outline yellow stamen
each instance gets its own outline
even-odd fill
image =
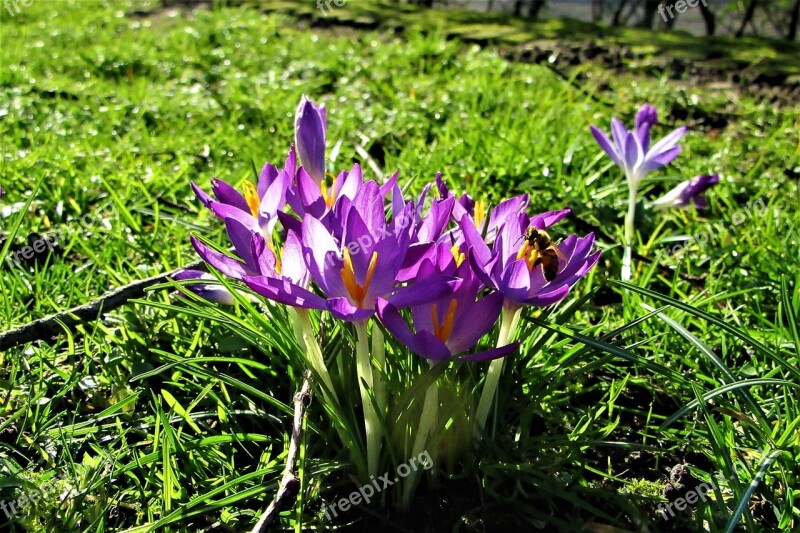
[[[455,315],[457,307],[457,301],[452,299],[445,314],[443,323],[439,322],[438,308],[437,304],[433,304],[431,308],[431,315],[434,332],[433,332],[436,337],[443,342],[447,342],[452,332],[455,320]]]
[[[281,275],[282,269],[281,257],[279,255],[273,243],[269,241],[268,246],[273,253],[275,257],[275,264],[274,268],[277,275]]]
[[[252,216],[258,217],[259,212],[260,202],[257,191],[256,187],[250,182],[245,182],[242,187],[244,193],[244,197],[250,209]]]
[[[518,251],[516,258],[517,260],[521,259],[527,254],[529,246],[525,242],[520,248]]]
[[[459,245],[455,245],[451,248],[451,252],[455,260],[457,268],[458,266],[459,268],[465,259],[465,253],[461,252]]]
[[[487,210],[485,201],[481,200],[476,200],[474,207],[474,218],[476,227],[480,230],[481,229],[486,218]]]
[[[526,259],[526,263],[529,271],[533,271],[532,270],[536,262],[539,257],[539,252],[535,249],[531,249],[530,253]]]
[[[333,209],[337,196],[335,176],[333,179],[332,185],[330,190],[328,190],[328,184],[323,180],[320,184],[320,191],[326,205],[329,209]]]
[[[520,248],[517,254],[516,258],[517,260],[524,259],[529,271],[533,271],[532,270],[536,262],[539,257],[539,252],[535,248],[530,246],[526,241]]]
[[[364,299],[368,291],[373,278],[377,263],[378,254],[375,250],[371,257],[364,283],[362,286],[357,282],[351,257],[348,249],[345,247],[343,251],[343,267],[340,272],[343,282],[354,304],[363,307],[364,303]]]

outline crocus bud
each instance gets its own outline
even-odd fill
[[[318,106],[303,95],[296,113],[295,124],[295,143],[298,156],[303,167],[309,175],[319,184],[323,182],[325,174],[325,148],[327,123],[325,105]]]

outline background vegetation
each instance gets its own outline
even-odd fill
[[[187,236],[193,232],[223,243],[220,228],[194,200],[188,181],[206,185],[212,175],[238,184],[265,160],[280,161],[291,139],[293,110],[302,93],[327,103],[333,165],[342,169],[358,158],[378,180],[397,169],[414,191],[441,170],[453,189],[493,201],[521,192],[532,194],[532,212],[569,206],[575,212],[559,233],[598,231],[604,255],[596,270],[555,313],[528,316],[522,353],[507,368],[493,435],[476,468],[442,487],[423,487],[411,515],[386,514],[361,505],[338,523],[437,531],[553,526],[568,530],[605,524],[629,530],[709,529],[790,530],[798,525],[799,396],[798,181],[800,174],[800,106],[785,84],[740,83],[701,71],[680,73],[661,64],[663,50],[648,49],[617,66],[584,60],[568,66],[524,56],[497,35],[526,35],[520,46],[569,23],[530,25],[513,18],[470,29],[466,13],[430,11],[350,0],[323,20],[313,4],[279,3],[166,8],[155,2],[39,1],[15,14],[0,12],[3,69],[0,73],[0,131],[2,139],[0,226],[7,256],[38,235],[61,234],[58,246],[17,268],[0,260],[0,313],[5,329],[93,300],[111,288],[195,261]],[[274,492],[282,470],[291,422],[291,399],[301,379],[288,326],[278,321],[247,322],[187,303],[176,304],[168,289],[159,289],[75,331],[57,331],[55,340],[13,347],[0,355],[0,459],[4,476],[0,498],[8,503],[45,480],[57,479],[61,495],[21,511],[9,519],[11,529],[97,531],[168,528],[176,531],[247,530]],[[628,122],[644,101],[659,106],[661,134],[682,123],[691,127],[678,162],[646,182],[645,195],[650,200],[683,179],[711,171],[723,174],[706,212],[684,211],[642,217],[640,253],[633,287],[618,286],[620,229],[627,191],[619,171],[600,153],[587,128],[591,122],[605,128],[613,114]],[[301,455],[302,491],[295,508],[282,514],[283,526],[307,529],[324,523],[323,505],[352,491],[344,459],[312,403]],[[713,498],[665,522],[655,507],[710,479],[718,486]],[[783,83],[798,65],[767,41],[752,41],[761,47],[750,65],[772,60],[785,67]],[[635,34],[608,32],[613,46],[643,45]],[[331,358],[348,339],[334,332],[326,342]],[[714,236],[706,246],[690,238],[702,231]],[[677,255],[661,253],[685,240],[688,246]],[[682,55],[692,66],[707,59]]]

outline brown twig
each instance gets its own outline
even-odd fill
[[[258,522],[250,533],[262,533],[267,530],[274,519],[289,501],[293,501],[299,489],[300,482],[295,471],[299,453],[302,424],[306,408],[312,397],[311,382],[311,373],[306,371],[300,391],[294,395],[294,413],[292,434],[282,479],[276,495],[265,510]]]
[[[107,293],[96,300],[74,308],[33,321],[20,327],[0,334],[0,352],[21,344],[38,340],[48,340],[53,338],[63,329],[72,329],[79,324],[91,322],[98,319],[104,313],[120,307],[132,299],[143,296],[147,288],[164,282],[170,277],[185,269],[194,269],[202,265],[204,261],[196,261],[178,269],[142,280],[138,280]]]

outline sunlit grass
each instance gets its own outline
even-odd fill
[[[2,329],[89,301],[111,288],[194,261],[190,232],[222,243],[222,231],[196,203],[188,181],[206,185],[212,175],[238,184],[266,160],[280,162],[290,141],[294,107],[303,92],[327,104],[332,165],[343,169],[368,153],[367,177],[400,171],[401,182],[417,190],[440,170],[453,188],[492,202],[521,191],[531,194],[532,212],[569,206],[576,215],[562,231],[601,229],[604,257],[591,277],[558,310],[524,320],[522,354],[508,364],[492,433],[466,493],[483,495],[456,511],[451,523],[482,518],[489,524],[573,524],[590,520],[634,529],[639,521],[659,521],[650,482],[665,484],[674,465],[689,462],[698,480],[730,478],[698,511],[655,528],[698,526],[705,519],[722,531],[736,510],[749,530],[797,528],[798,389],[798,175],[800,164],[800,107],[683,83],[579,67],[586,78],[572,85],[541,66],[507,63],[493,50],[444,39],[443,32],[395,34],[304,27],[292,19],[247,7],[131,16],[127,12],[154,8],[153,3],[35,1],[15,18],[2,11],[0,94],[1,207],[19,205],[17,213],[0,219],[0,235],[21,247],[30,233],[60,232],[61,251],[23,269],[0,265]],[[24,510],[13,519],[33,530],[119,530],[147,523],[191,532],[220,526],[245,531],[275,492],[286,452],[292,397],[303,375],[289,323],[283,317],[254,323],[238,309],[231,318],[192,302],[177,313],[168,290],[159,290],[72,334],[60,333],[57,345],[24,345],[2,354],[0,430],[5,502],[20,497],[21,477],[36,484],[56,475],[68,496]],[[677,163],[646,181],[643,192],[650,200],[680,180],[713,170],[724,175],[707,212],[671,213],[641,220],[639,251],[674,270],[636,262],[637,290],[608,282],[619,273],[621,225],[628,190],[591,139],[589,122],[606,128],[613,113],[629,122],[639,104],[658,104],[663,130],[688,121],[692,129]],[[352,490],[344,454],[312,403],[303,454],[304,498],[281,518],[285,525],[320,526],[324,503]],[[350,331],[331,328],[325,340],[328,358],[347,352]],[[679,255],[659,255],[677,241],[704,231],[714,236],[707,245],[694,240]],[[760,198],[768,209],[763,215],[737,215]],[[363,519],[367,508],[350,511],[342,523]],[[752,495],[747,486],[756,474],[764,477]]]

